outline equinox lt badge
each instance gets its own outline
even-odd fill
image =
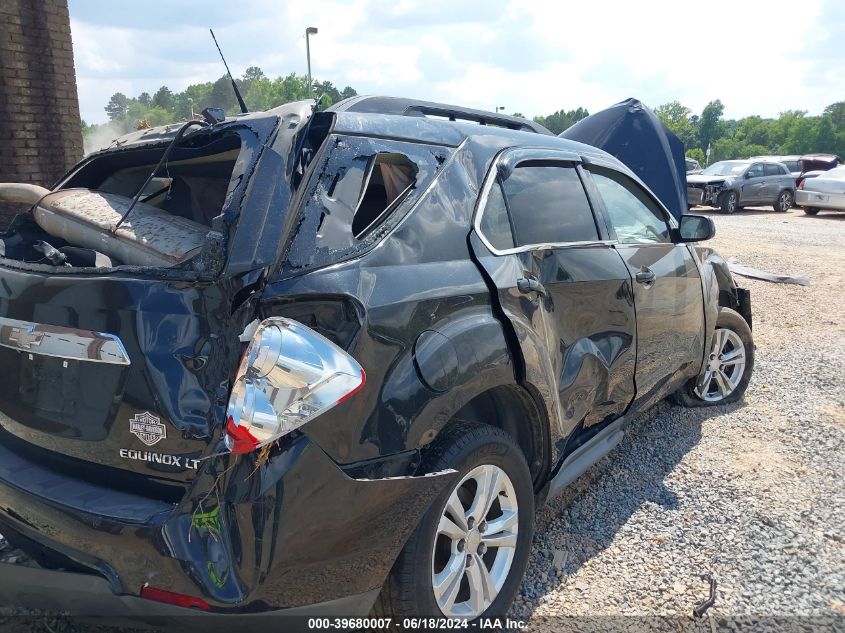
[[[144,412],[136,415],[130,421],[130,431],[148,446],[152,446],[162,439],[166,437],[166,427],[161,423],[159,418],[148,412]]]

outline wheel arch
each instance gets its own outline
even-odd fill
[[[547,481],[551,463],[551,444],[549,422],[541,399],[529,389],[516,383],[498,385],[481,390],[471,397],[452,415],[438,433],[438,438],[448,429],[467,422],[486,424],[503,430],[513,437],[522,450],[531,473],[535,491],[539,491]],[[436,444],[437,438],[431,444]]]

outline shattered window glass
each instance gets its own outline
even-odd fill
[[[414,204],[448,157],[450,150],[441,147],[379,139],[334,135],[328,141],[327,150],[309,181],[303,205],[299,210],[299,223],[288,247],[283,265],[286,271],[305,269],[335,263],[368,249],[392,228]]]
[[[394,204],[409,192],[416,179],[417,167],[403,154],[381,152],[372,157],[360,198],[353,218],[352,227],[353,234],[359,239],[381,222]]]

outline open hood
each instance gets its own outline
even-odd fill
[[[597,147],[615,156],[639,176],[677,219],[687,210],[685,150],[683,143],[667,128],[652,111],[638,100],[631,98],[583,119],[563,132],[558,136]]]

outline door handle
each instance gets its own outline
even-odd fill
[[[656,279],[656,274],[650,269],[644,266],[640,271],[636,273],[635,278],[638,283],[648,286],[654,283]]]
[[[542,296],[546,296],[546,291],[543,285],[536,277],[530,276],[526,276],[517,280],[517,287],[520,292],[524,293],[535,292]]]

